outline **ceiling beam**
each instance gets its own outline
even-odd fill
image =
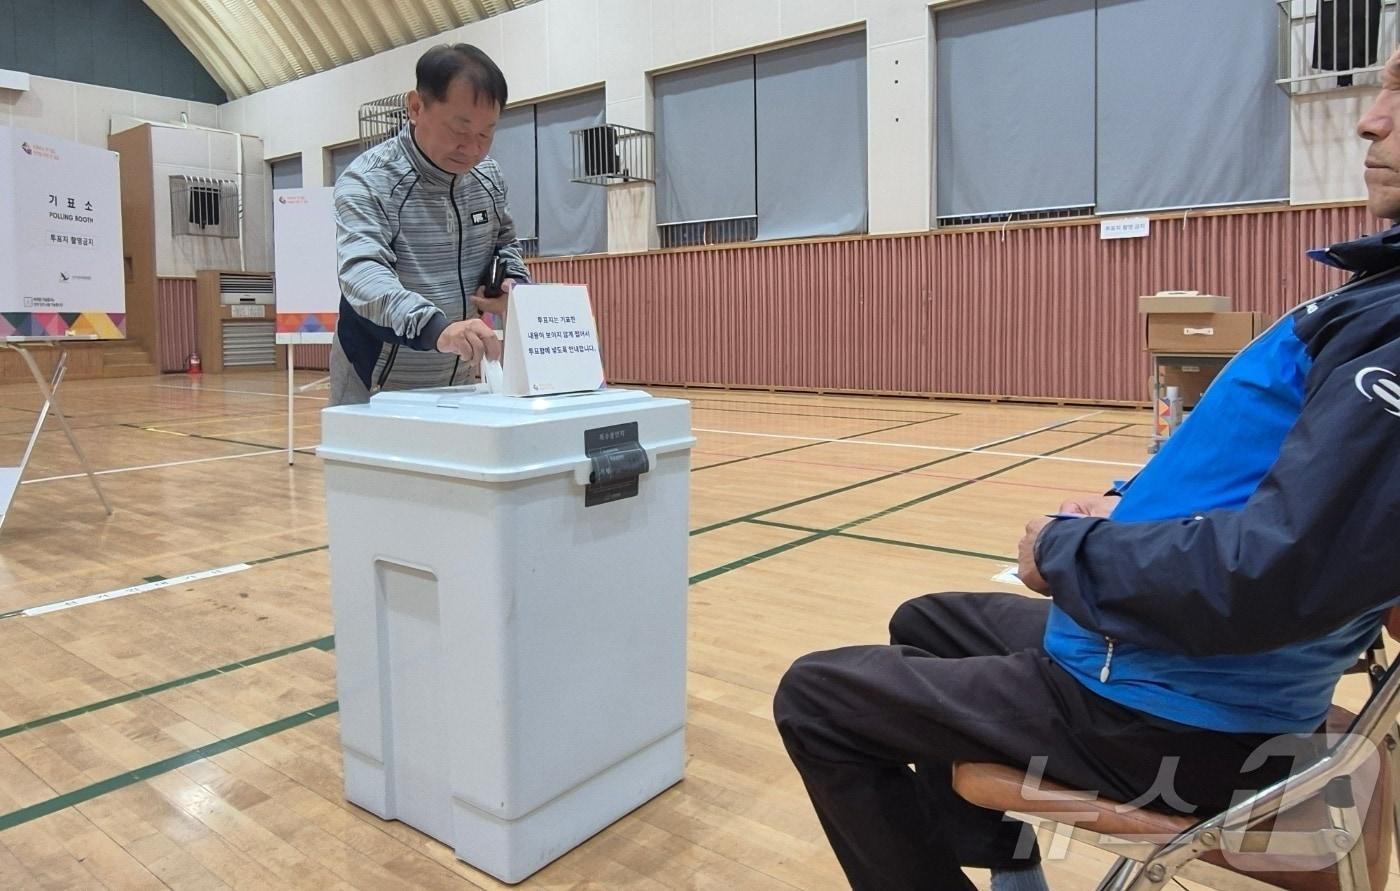
[[[298,78],[323,69],[315,65],[312,52],[306,37],[293,23],[289,15],[290,5],[270,0],[256,0],[254,8],[264,21],[272,34],[286,54],[289,63],[295,71]]]
[[[208,19],[203,10],[196,5],[173,3],[168,0],[147,0],[147,4],[171,29],[230,97],[237,98],[267,86],[227,40],[218,25]]]
[[[353,29],[348,29],[337,26],[341,20],[335,15],[343,15],[343,11],[337,11],[331,3],[318,0],[297,0],[307,20],[312,23],[322,43],[327,49],[333,60],[335,65],[346,64],[369,53],[367,43],[362,50],[356,42],[356,38],[363,42],[363,36]]]

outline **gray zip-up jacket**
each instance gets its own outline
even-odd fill
[[[471,300],[493,255],[499,255],[507,264],[507,275],[522,282],[529,281],[508,207],[505,182],[498,164],[489,157],[467,174],[453,175],[432,164],[418,148],[409,125],[397,135],[356,158],[335,185],[338,268],[342,296],[332,364],[347,361],[366,390],[415,388],[462,383],[468,371],[454,354],[436,352],[437,339],[448,323],[480,315]]]

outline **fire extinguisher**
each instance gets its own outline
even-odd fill
[[[194,352],[189,356],[187,373],[190,375],[202,375],[202,366],[200,358],[197,352]]]

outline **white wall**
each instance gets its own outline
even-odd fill
[[[1363,164],[1368,144],[1356,136],[1356,124],[1376,94],[1378,78],[1371,73],[1356,78],[1367,85],[1338,89],[1330,77],[1300,83],[1291,104],[1291,200],[1294,205],[1359,200],[1365,197]],[[1313,20],[1301,16],[1316,16],[1316,0],[1293,0],[1293,13],[1287,50],[1287,64],[1290,71],[1302,74],[1309,72],[1314,41]],[[1383,8],[1381,24],[1382,42],[1396,30],[1395,9],[1388,5]]]
[[[49,78],[32,76],[30,90],[23,92],[0,89],[0,123],[23,128],[107,149],[107,135],[135,126],[137,118],[163,122],[179,123],[182,113],[187,114],[189,123],[204,126],[218,126],[218,106]]]
[[[358,138],[357,112],[361,103],[412,88],[414,62],[426,48],[437,43],[463,41],[479,46],[501,65],[510,85],[512,102],[528,101],[603,84],[609,122],[650,129],[652,121],[648,74],[660,69],[745,51],[834,29],[865,24],[869,49],[870,228],[872,232],[913,231],[929,227],[931,143],[927,0],[547,0],[219,106],[222,127],[263,136],[269,158],[302,152],[306,187],[322,185],[322,149]],[[648,190],[614,189],[610,199],[610,247],[614,250],[645,249],[654,230],[654,201]]]
[[[242,136],[244,174],[241,181],[244,209],[244,232],[245,256],[240,257],[238,240],[199,236],[172,236],[170,176],[185,175],[239,180],[238,137],[233,134],[175,127],[153,127],[151,131],[154,180],[155,234],[157,275],[164,277],[192,277],[199,269],[266,271],[270,270],[270,205],[268,177],[260,138]]]
[[[107,149],[109,133],[120,132],[146,121],[207,127],[219,126],[219,106],[50,78],[33,76],[28,92],[0,89],[0,123]],[[234,136],[192,129],[155,128],[156,183],[157,269],[160,276],[193,276],[197,268],[238,268],[237,245],[213,244],[219,240],[184,238],[176,245],[171,237],[168,176],[173,173],[213,176],[236,176],[236,144]],[[244,137],[245,167],[249,174],[244,182],[245,224],[248,245],[247,268],[254,271],[269,269],[271,237],[267,218],[270,195],[260,139]]]
[[[650,129],[653,121],[649,75],[659,70],[761,48],[834,29],[863,26],[867,37],[870,232],[881,233],[924,230],[931,226],[933,142],[931,9],[965,0],[544,0],[538,3],[219,106],[220,126],[264,137],[268,158],[302,153],[306,187],[322,185],[324,148],[358,138],[357,111],[362,103],[411,88],[415,60],[429,45],[460,40],[478,45],[500,64],[510,84],[512,102],[525,102],[603,84],[609,122]],[[1295,204],[1359,198],[1361,145],[1351,133],[1360,106],[1357,96],[1331,93],[1294,99],[1292,187]],[[654,189],[616,186],[610,190],[610,250],[641,250],[655,245]]]
[[[1338,91],[1295,96],[1292,103],[1291,201],[1295,204],[1304,204],[1357,200],[1365,198],[1364,161],[1368,144],[1356,136],[1356,126],[1362,114],[1375,98],[1376,88],[1356,87]]]

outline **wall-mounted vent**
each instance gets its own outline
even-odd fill
[[[237,181],[174,174],[170,178],[172,225],[172,234],[204,237],[239,238],[239,218],[241,211]]]
[[[252,304],[264,304],[269,305],[274,303],[274,281],[271,275],[261,274],[219,273],[219,286],[220,302],[225,305]]]

